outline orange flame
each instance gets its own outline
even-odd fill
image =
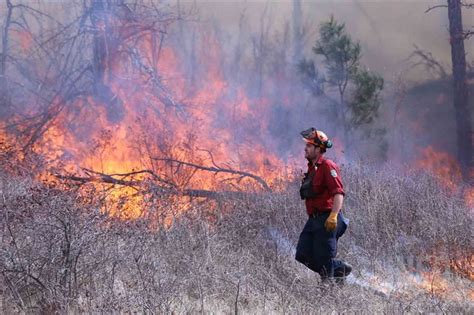
[[[24,53],[30,50],[33,46],[33,42],[34,40],[32,35],[31,32],[24,30],[14,29],[9,30],[12,34],[12,38],[14,38],[17,42],[22,52]]]
[[[445,152],[436,151],[432,146],[429,146],[421,151],[421,158],[416,161],[415,167],[429,172],[435,175],[443,186],[447,188],[451,193],[455,193],[463,189],[462,193],[466,206],[474,210],[474,187],[464,187],[466,186],[463,182],[463,176],[461,167],[457,160],[449,154]]]
[[[417,168],[422,169],[428,171],[437,176],[444,186],[448,188],[452,192],[456,191],[460,182],[462,181],[462,175],[460,166],[456,159],[447,153],[434,150],[433,146],[429,146],[420,152],[422,156],[416,163]]]
[[[76,99],[64,106],[64,110],[51,121],[47,129],[35,143],[34,150],[47,158],[51,166],[75,174],[84,172],[81,168],[107,174],[124,174],[140,170],[156,170],[174,179],[179,186],[196,189],[217,190],[230,176],[199,171],[195,173],[158,160],[167,158],[205,166],[216,166],[246,171],[261,177],[271,186],[279,182],[279,171],[284,169],[283,162],[270,150],[274,144],[268,132],[267,118],[270,102],[262,98],[250,99],[241,87],[235,87],[225,79],[219,65],[221,50],[216,40],[210,35],[204,39],[201,66],[206,69],[205,74],[191,91],[186,82],[184,63],[171,47],[162,47],[155,66],[150,61],[155,53],[152,49],[152,34],[141,36],[138,44],[134,43],[137,50],[136,61],[132,62],[130,56],[114,55],[109,63],[113,75],[105,77],[104,90],[96,94]],[[143,197],[139,197],[132,187],[111,190],[108,194],[109,201],[119,207],[105,211],[123,218],[137,218],[143,213]],[[248,178],[240,178],[238,182],[241,190],[248,184],[256,184]],[[49,174],[40,174],[40,179],[51,181],[55,178]],[[51,106],[60,106],[63,101],[56,97]],[[143,175],[135,175],[133,179],[143,179]]]

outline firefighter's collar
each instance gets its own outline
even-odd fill
[[[318,159],[314,165],[314,166],[318,165],[322,165],[325,159],[323,155],[321,155],[319,159]],[[314,163],[308,162],[308,166],[312,166],[313,164]]]

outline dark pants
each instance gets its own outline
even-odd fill
[[[339,213],[337,226],[335,230],[331,232],[327,231],[324,226],[325,222],[329,215],[329,212],[309,217],[300,235],[296,251],[296,260],[304,264],[309,268],[320,275],[322,279],[325,279],[344,275],[344,270],[346,266],[343,261],[335,259],[337,252],[337,241],[344,233],[347,227],[347,222],[341,213]]]

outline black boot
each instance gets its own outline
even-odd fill
[[[334,277],[346,277],[350,274],[352,270],[352,266],[350,264],[341,261],[341,262],[339,265],[335,267],[334,272]]]
[[[334,273],[335,282],[340,285],[343,285],[345,282],[346,277],[350,274],[352,270],[352,266],[344,262],[342,262],[335,268]]]

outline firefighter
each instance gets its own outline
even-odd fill
[[[352,269],[350,265],[340,260],[335,259],[337,251],[337,240],[345,232],[348,222],[340,211],[343,205],[344,195],[343,184],[338,166],[332,161],[324,157],[326,150],[332,147],[332,143],[324,132],[311,128],[300,133],[306,142],[305,151],[305,157],[308,161],[308,170],[302,182],[300,190],[300,196],[305,202],[308,219],[299,237],[295,259],[320,275],[323,281],[335,278],[342,282]]]

